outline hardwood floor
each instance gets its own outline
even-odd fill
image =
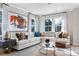
[[[18,51],[14,51],[10,53],[4,54],[2,55],[5,56],[36,56],[34,53],[37,51],[39,54],[40,45],[39,44],[28,48],[26,48],[25,49]],[[78,57],[79,53],[79,47],[73,46],[72,45],[71,50],[74,51],[74,52]],[[64,55],[67,56],[71,56],[69,55]]]

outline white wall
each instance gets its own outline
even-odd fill
[[[33,14],[29,13],[29,32],[31,32],[31,19],[34,19],[35,21],[35,31],[38,31],[38,16]]]
[[[3,24],[6,23],[5,26],[4,24],[2,29],[4,30],[5,29],[7,30],[3,31],[3,35],[4,33],[5,35],[5,32],[9,30],[9,13],[12,13],[25,16],[26,17],[27,17],[29,23],[28,24],[28,33],[32,33],[31,30],[31,19],[35,19],[35,31],[39,31],[38,28],[39,30],[38,24],[39,26],[38,22],[39,24],[38,17],[38,16],[30,13],[30,14],[27,12],[20,9],[16,7],[3,5],[3,15],[4,13],[3,20],[2,24],[3,22]],[[6,25],[7,27],[8,28],[5,27]],[[1,7],[1,3],[0,5]],[[4,38],[4,35],[3,36]],[[29,36],[30,36],[30,35],[29,34]]]
[[[2,37],[4,38],[6,30],[7,31],[9,31],[9,18],[7,17],[9,17],[8,13],[12,12],[13,13],[23,15],[27,17],[27,15],[28,13],[20,9],[10,6],[8,6],[4,4],[0,4],[0,6],[2,9],[3,10],[2,15],[3,15],[2,18]]]
[[[69,13],[63,14],[54,15],[42,16],[40,19],[40,32],[45,32],[45,19],[49,19],[55,17],[65,15],[66,19],[66,22],[65,20],[66,24],[65,26],[67,27],[65,27],[66,31],[70,33],[70,37],[71,41],[73,44],[74,45],[79,45],[79,26],[78,28],[79,24],[79,8],[78,8],[76,9],[75,9],[71,11],[67,12]]]
[[[0,8],[2,8],[2,4],[0,2]]]
[[[73,45],[79,45],[79,8],[78,8],[76,9],[75,9],[72,11],[68,13],[67,20],[67,31],[70,32],[71,38],[71,42],[73,42]]]
[[[8,6],[4,5],[5,4],[0,4],[0,8],[2,8],[2,29],[1,27],[2,31],[2,38],[3,38],[5,33],[8,29],[8,25],[7,27],[8,23],[7,21],[8,21],[7,15],[8,17],[8,13],[7,9],[8,11]]]
[[[34,33],[35,32],[40,30],[37,29],[39,28],[38,25],[39,25],[38,16],[31,13],[29,13],[29,33],[30,37],[34,37]],[[34,19],[35,21],[35,31],[33,32],[31,30],[31,19]]]
[[[73,15],[72,11],[71,11],[67,13],[67,18],[66,16],[67,20],[66,18],[67,23],[66,21],[67,32],[71,33],[70,34],[70,38],[72,43],[73,43],[73,25],[72,25],[74,21],[73,20]]]
[[[73,25],[74,23],[73,28],[73,44],[77,44],[77,42],[79,46],[79,26],[78,28],[79,22],[79,9],[75,9],[74,12],[73,16],[74,18],[73,17],[74,21]]]
[[[40,31],[41,32],[45,32],[45,25],[44,27],[45,23],[45,18],[41,16],[39,19],[40,25],[40,29],[39,27]]]
[[[12,12],[16,14],[27,16],[28,12],[20,9],[18,7],[10,6],[8,8],[8,12]]]
[[[26,16],[28,20],[28,30],[29,38],[34,37],[34,32],[31,32],[31,19],[35,19],[35,31],[38,31],[38,24],[39,26],[38,21],[38,16],[31,13],[27,12],[15,7],[9,6],[9,8],[8,12],[17,14]]]
[[[73,28],[73,44],[78,44],[79,46],[79,26],[78,28],[79,22],[79,7],[77,10],[76,8],[73,12],[73,24],[72,22]]]
[[[36,21],[35,21],[35,31],[39,31],[40,30],[40,32],[45,32],[45,19],[50,19],[51,18],[53,19],[53,17],[61,16],[61,15],[66,15],[66,30],[67,30],[67,32],[69,32],[71,36],[71,39],[74,45],[76,44],[78,45],[79,44],[79,27],[78,27],[79,26],[79,8],[75,9],[73,11],[69,12],[66,14],[47,15],[47,16],[41,16],[40,19],[38,19],[38,16],[36,16],[32,14],[29,15],[29,32],[31,32],[31,23],[30,23],[30,20],[31,18],[35,19]],[[29,13],[22,10],[20,10],[14,7],[9,7],[9,9],[8,9],[4,6],[4,14],[5,14],[4,16],[6,16],[4,17],[4,20],[9,20],[7,18],[8,17],[7,11],[9,11],[9,12],[15,12],[15,13],[21,14],[27,17],[28,14]],[[52,31],[54,31],[53,29]],[[2,28],[5,29],[5,28]],[[6,11],[6,10],[8,10]],[[1,5],[0,5],[1,6]],[[6,14],[5,13],[6,13]],[[39,21],[38,21],[39,20]],[[4,22],[4,21],[3,21]],[[7,23],[7,22],[6,22]],[[4,27],[4,26],[3,26]]]

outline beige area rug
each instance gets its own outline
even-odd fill
[[[41,53],[40,51],[34,51],[33,55],[36,56],[70,56],[70,51],[69,50],[59,51],[55,51],[55,54],[54,51],[50,50],[47,52],[47,55],[45,51]],[[71,51],[71,56],[79,56],[78,54],[77,54],[73,51]]]
[[[64,52],[60,51],[56,51],[54,55],[54,52],[50,51],[49,50],[47,54],[45,53],[41,53],[38,51],[36,51],[32,54],[35,56],[63,56],[64,54]]]

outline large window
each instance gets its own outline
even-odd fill
[[[33,19],[31,19],[31,31],[34,32],[35,30],[35,20]]]
[[[55,32],[59,32],[62,31],[62,21],[61,17],[57,17],[59,18],[55,18]]]
[[[51,31],[52,29],[52,20],[50,19],[46,19],[45,22],[45,31]]]
[[[45,31],[49,31],[56,32],[66,31],[66,17],[64,16],[57,16],[59,17],[54,17],[49,19],[45,19]]]
[[[1,28],[2,22],[2,11],[0,11],[0,35],[2,35],[2,26]]]

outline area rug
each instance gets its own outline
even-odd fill
[[[50,53],[48,54],[43,54],[38,51],[34,51],[33,56],[70,56],[70,51],[68,50],[64,50],[64,52],[60,51],[56,51],[55,55]],[[78,54],[77,54],[73,51],[71,51],[71,56],[78,56]]]
[[[78,54],[73,51],[70,52],[69,50],[64,50],[64,51],[66,55],[70,55],[71,53],[71,56],[78,56]]]

